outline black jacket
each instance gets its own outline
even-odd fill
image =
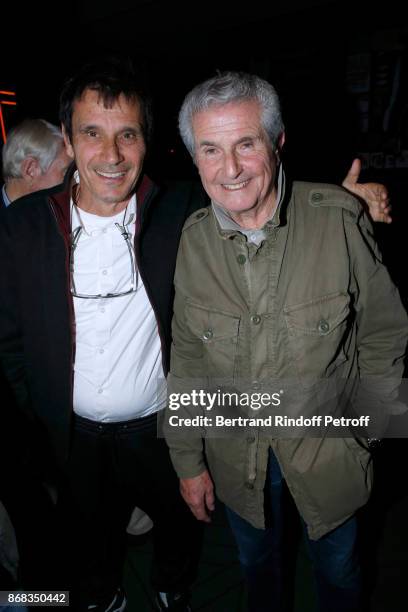
[[[75,347],[73,304],[69,289],[70,201],[69,176],[63,185],[35,193],[21,199],[3,211],[0,226],[0,357],[4,371],[13,388],[19,404],[26,411],[33,412],[46,430],[54,452],[61,466],[68,457],[72,411],[73,368]],[[137,192],[138,208],[135,248],[138,265],[149,299],[156,315],[162,346],[164,373],[168,372],[174,290],[173,279],[177,250],[182,228],[186,217],[207,202],[199,184],[182,182],[159,189],[145,175],[139,183]]]

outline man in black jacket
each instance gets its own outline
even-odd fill
[[[60,110],[66,148],[78,169],[74,176],[67,176],[64,185],[28,196],[6,210],[0,229],[1,262],[0,359],[21,408],[36,418],[45,432],[61,474],[61,535],[69,528],[69,566],[75,609],[124,610],[125,598],[120,589],[125,530],[133,506],[140,506],[154,521],[155,552],[152,576],[158,610],[189,610],[189,591],[199,550],[200,527],[181,498],[165,442],[156,436],[156,416],[166,401],[165,377],[168,370],[173,295],[173,277],[179,238],[186,217],[207,203],[200,188],[190,184],[179,184],[170,189],[156,187],[142,171],[151,122],[150,111],[130,65],[116,62],[85,65],[63,88]]]
[[[188,610],[188,590],[193,578],[201,530],[182,499],[164,440],[156,437],[156,414],[166,402],[165,376],[167,372],[173,292],[173,272],[179,237],[185,219],[198,205],[188,184],[173,191],[159,189],[141,172],[150,128],[150,112],[130,66],[113,62],[101,66],[87,65],[65,85],[61,98],[61,115],[66,149],[78,168],[72,187],[70,176],[61,187],[33,194],[8,209],[1,229],[2,261],[1,353],[3,365],[21,408],[34,414],[47,432],[65,484],[60,495],[61,512],[69,529],[71,581],[76,609],[124,610],[125,598],[120,588],[124,549],[125,529],[134,505],[141,507],[153,520],[155,553],[152,575],[158,609]]]

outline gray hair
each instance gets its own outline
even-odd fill
[[[3,148],[2,156],[3,166],[3,179],[21,178],[21,163],[28,157],[32,157],[38,160],[42,173],[47,171],[58,154],[63,144],[63,139],[61,131],[58,127],[42,119],[26,119],[8,132],[6,143]]]
[[[279,137],[284,132],[284,125],[282,119],[279,98],[274,87],[264,80],[257,76],[240,72],[227,71],[220,74],[198,85],[189,92],[183,102],[179,115],[179,129],[181,137],[190,154],[194,157],[194,139],[192,121],[195,114],[214,106],[223,106],[229,103],[250,100],[257,100],[260,105],[262,114],[260,119],[274,149],[277,145]]]

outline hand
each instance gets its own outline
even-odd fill
[[[211,522],[209,512],[213,511],[215,506],[214,501],[213,484],[210,476],[207,470],[206,470],[198,476],[193,478],[180,479],[180,491],[183,498],[196,518],[208,523]]]
[[[389,224],[393,221],[390,215],[391,209],[389,201],[387,188],[383,184],[373,182],[367,183],[358,183],[359,176],[361,171],[361,163],[359,159],[354,159],[350,169],[342,184],[342,186],[354,195],[363,200],[368,207],[368,211],[373,221],[382,222]]]

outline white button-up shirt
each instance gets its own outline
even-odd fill
[[[95,421],[108,422],[124,421],[148,415],[164,407],[166,400],[166,385],[162,365],[161,346],[156,319],[141,278],[137,271],[133,252],[134,268],[126,241],[115,223],[125,227],[130,234],[129,244],[133,250],[136,221],[136,196],[132,197],[126,210],[112,217],[103,217],[88,213],[71,204],[71,230],[83,226],[73,254],[73,279],[76,295],[102,295],[125,292],[132,288],[132,269],[136,272],[134,280],[135,291],[126,295],[88,299],[74,296],[76,347],[74,370],[74,411],[79,415]]]

